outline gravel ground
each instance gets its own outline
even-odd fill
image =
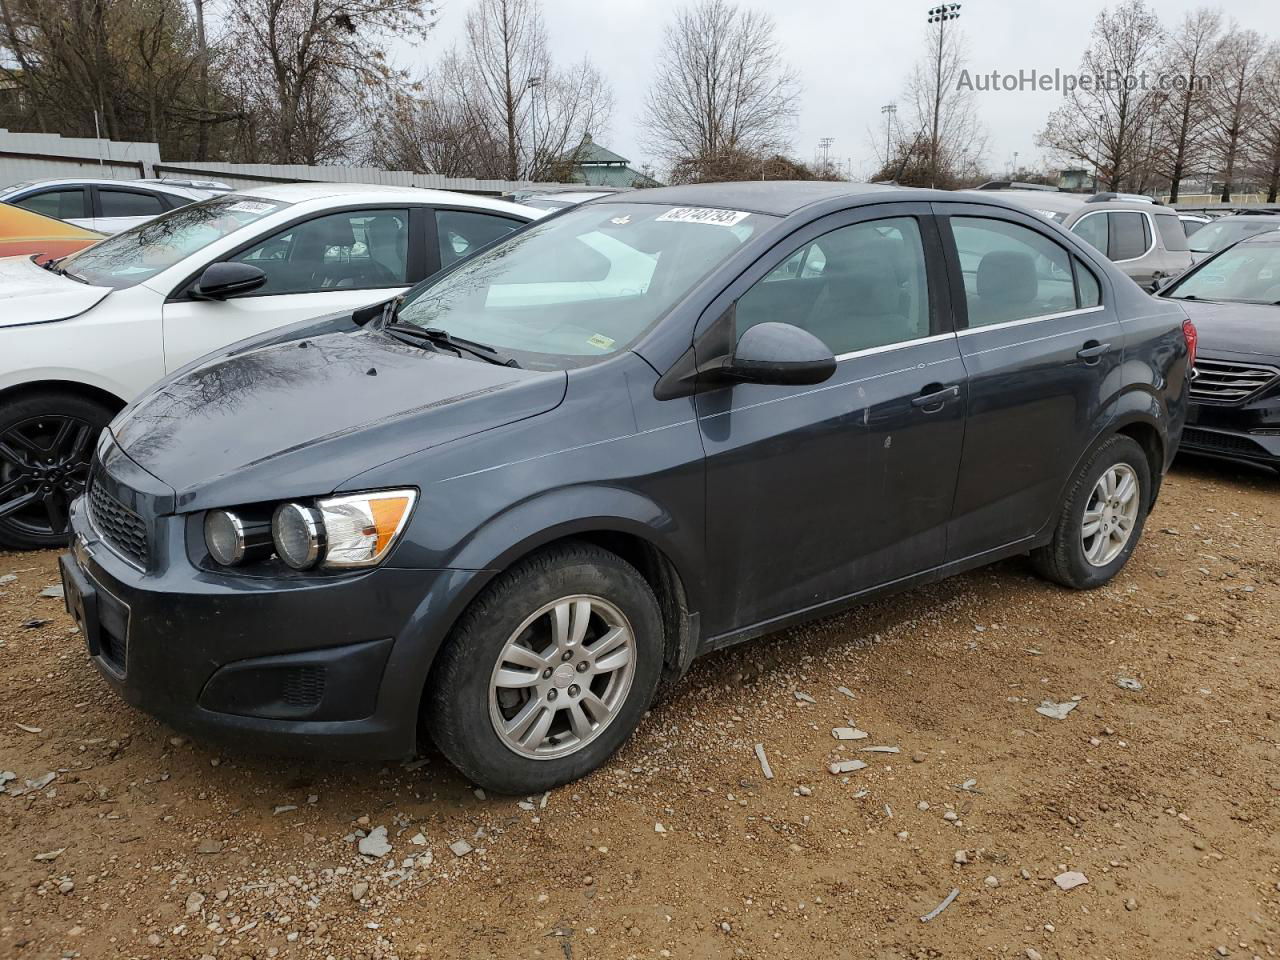
[[[185,739],[116,700],[92,669],[60,600],[39,595],[56,580],[55,554],[0,554],[0,770],[15,773],[0,798],[0,958],[566,958],[1087,958],[1274,957],[1280,949],[1280,701],[1280,478],[1235,467],[1188,462],[1173,472],[1135,558],[1110,587],[1080,595],[1041,583],[1017,560],[705,658],[603,771],[542,798],[484,797],[434,754],[403,765],[304,763],[237,756]],[[1042,701],[1077,704],[1062,720],[1037,713]],[[867,767],[835,776],[828,764],[856,758]],[[1054,878],[1079,871],[1089,882],[1063,891]],[[775,777],[766,781],[752,747],[762,743]],[[837,741],[833,727],[857,727],[867,738]],[[921,922],[954,888],[959,894],[934,920]]]

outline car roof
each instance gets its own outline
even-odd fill
[[[186,197],[190,197],[195,194],[204,195],[204,191],[183,185],[169,184],[154,180],[140,179],[125,180],[109,178],[74,177],[76,178],[58,178],[25,182],[21,187],[22,191],[53,186],[103,186],[136,188]],[[17,183],[0,189],[7,190],[15,188]]]
[[[944,194],[893,185],[837,181],[742,181],[734,182],[694,184],[637,190],[618,197],[600,198],[591,203],[616,202],[666,204],[676,206],[703,206],[747,211],[776,216],[786,216],[810,205],[832,199],[884,195],[884,200],[895,194],[914,199],[925,199],[927,194],[942,198]]]
[[[255,197],[291,203],[322,200],[336,200],[344,202],[391,202],[463,206],[508,213],[517,213],[525,217],[545,215],[546,211],[536,209],[486,196],[450,191],[376,184],[312,182],[265,185],[245,190],[234,190],[236,196]]]
[[[1174,208],[1164,205],[1141,201],[1111,200],[1083,203],[1078,211],[1082,219],[1085,213],[1114,211],[1127,212],[1141,212],[1158,216],[1161,215],[1176,216],[1177,212]]]
[[[1263,232],[1246,237],[1239,241],[1239,243],[1251,243],[1249,244],[1261,243],[1280,244],[1280,222],[1277,222],[1277,230]]]
[[[1280,215],[1263,212],[1255,213],[1243,213],[1229,214],[1215,219],[1214,222],[1237,221],[1241,220],[1274,222],[1280,229]]]
[[[1001,197],[1019,205],[1063,214],[1072,213],[1085,205],[1085,195],[1055,191],[1045,191],[1010,189],[976,189],[960,191],[964,193],[986,198]]]

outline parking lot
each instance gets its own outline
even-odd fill
[[[1134,560],[1109,587],[1079,595],[1044,584],[1017,560],[705,658],[605,769],[541,798],[479,796],[437,755],[405,765],[307,764],[234,755],[185,739],[119,702],[94,673],[59,599],[39,595],[57,580],[54,552],[0,554],[0,769],[15,774],[0,799],[3,857],[0,955],[7,957],[337,957],[1137,957],[1274,956],[1280,947],[1280,755],[1274,662],[1280,653],[1280,481],[1271,475],[1213,463],[1180,462],[1168,481]],[[390,852],[362,857],[357,842],[385,827]],[[1038,704],[1079,700],[1063,720],[1037,714]],[[841,777],[827,772],[828,763],[858,757],[869,765]],[[1053,878],[1079,870],[1089,883],[1064,892]],[[775,777],[766,781],[752,748],[762,743]],[[833,726],[867,731],[863,740],[836,741]],[[920,922],[955,888],[960,893],[935,920]]]

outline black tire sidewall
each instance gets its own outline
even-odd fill
[[[1152,488],[1151,469],[1145,453],[1137,443],[1128,437],[1118,436],[1112,438],[1097,451],[1081,474],[1081,479],[1075,490],[1059,536],[1062,540],[1060,547],[1073,586],[1082,589],[1090,589],[1107,583],[1124,567],[1140,541],[1151,502]],[[1094,566],[1086,558],[1080,533],[1083,523],[1083,516],[1097,482],[1104,472],[1119,463],[1124,463],[1134,470],[1140,486],[1139,495],[1141,500],[1134,528],[1123,550],[1106,566]]]
[[[663,654],[663,630],[660,609],[649,585],[629,564],[604,550],[585,546],[553,551],[526,561],[491,584],[464,614],[447,645],[428,692],[428,731],[448,758],[476,784],[496,792],[528,795],[580,778],[606,761],[629,737],[649,707],[661,673]],[[509,637],[530,614],[550,601],[573,594],[595,595],[616,605],[628,620],[636,640],[636,665],[627,699],[609,726],[585,747],[569,756],[541,761],[521,756],[507,747],[493,728],[489,712],[489,687],[492,670]]]
[[[90,459],[101,431],[114,417],[112,410],[101,402],[72,393],[41,392],[27,395],[4,403],[0,416],[0,434],[19,422],[41,416],[69,416],[82,418],[98,429],[89,446]],[[68,534],[37,536],[11,528],[4,519],[0,519],[0,547],[19,550],[48,549],[64,546],[68,539]]]

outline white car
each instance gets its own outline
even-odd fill
[[[0,189],[0,201],[108,235],[142,224],[166,212],[217,195],[226,186],[212,181],[206,186],[198,186],[199,181],[173,182],[158,180],[65,179],[23,182]]]
[[[204,354],[237,341],[297,321],[379,303],[545,213],[494,199],[440,191],[347,184],[292,184],[231,193],[186,206],[44,267],[25,257],[0,258],[0,545],[16,548],[54,547],[64,540],[67,504],[84,488],[96,436],[118,411],[149,385]]]

